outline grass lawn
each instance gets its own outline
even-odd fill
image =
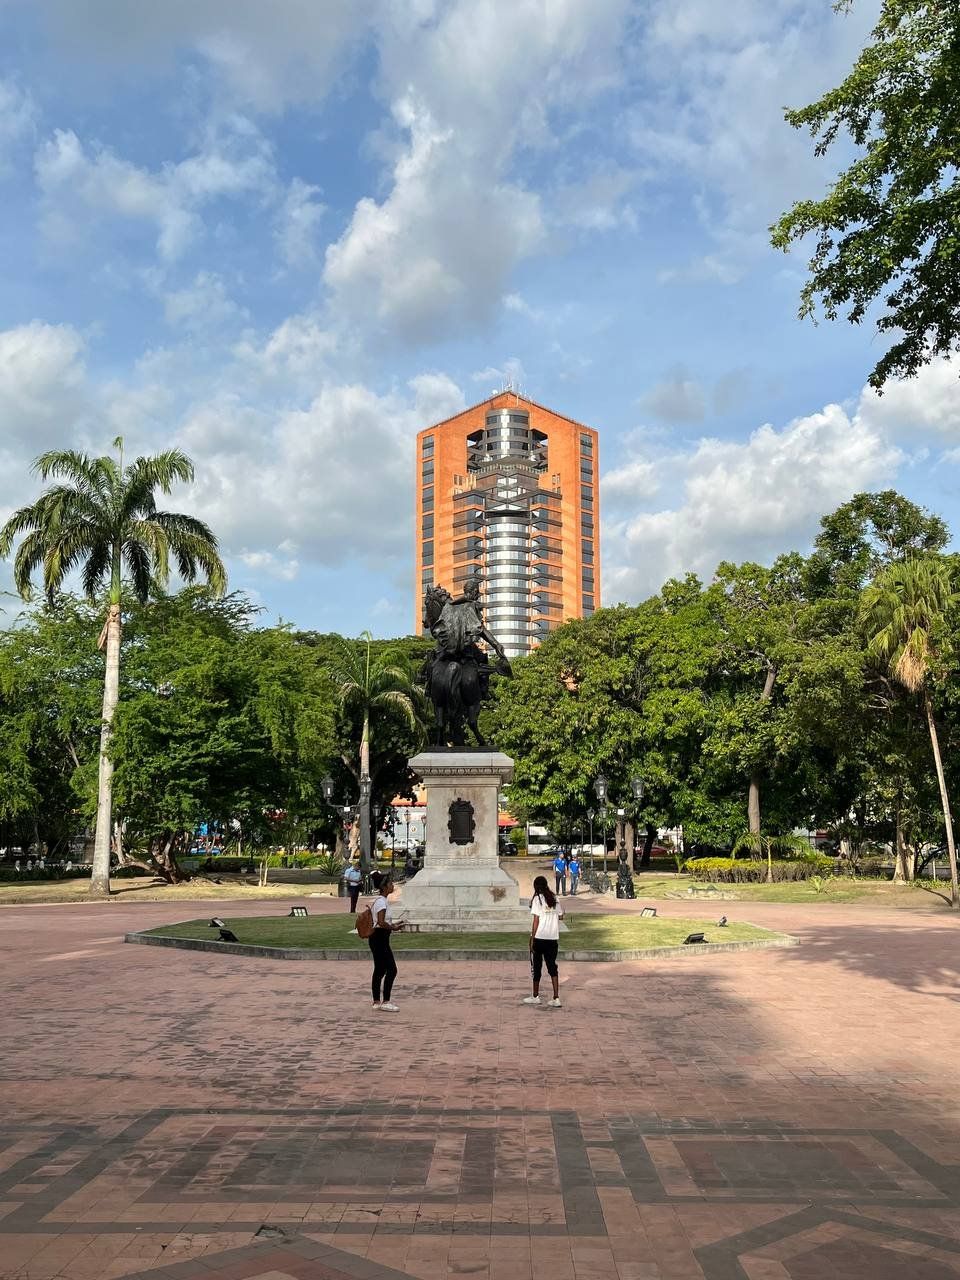
[[[643,919],[612,915],[585,915],[567,920],[568,928],[561,938],[561,950],[590,950],[613,951],[682,944],[688,933],[703,930],[711,943],[765,940],[780,936],[753,925],[734,923],[720,929],[713,920],[651,918]],[[367,948],[367,943],[352,932],[346,915],[291,918],[285,916],[224,919],[241,943],[266,946],[344,949]],[[393,944],[398,952],[431,949],[509,950],[524,953],[528,948],[527,933],[505,933],[427,933],[395,934]],[[217,931],[209,927],[207,918],[157,928],[146,932],[159,935],[210,940],[217,938]]]
[[[111,881],[111,899],[146,902],[191,901],[208,899],[223,900],[228,899],[299,898],[316,893],[336,893],[338,886],[321,882],[301,883],[270,883],[264,888],[259,888],[255,876],[240,877],[220,873],[221,883],[199,876],[183,884],[169,885],[157,877],[116,878]],[[89,880],[85,877],[56,881],[0,882],[0,905],[39,903],[71,903],[88,901]]]
[[[891,882],[847,877],[827,877],[822,881],[819,893],[810,881],[799,881],[775,883],[717,884],[720,892],[735,895],[736,900],[772,902],[810,902],[841,903],[862,902],[885,906],[910,907],[929,907],[943,904],[944,900],[935,893],[914,885],[896,885]],[[682,896],[689,885],[707,886],[687,875],[662,877],[654,875],[641,875],[634,878],[638,897],[655,899]],[[944,886],[945,902],[949,904],[949,882]]]

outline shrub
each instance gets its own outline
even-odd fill
[[[765,860],[706,857],[687,860],[684,870],[697,880],[727,883],[753,883],[767,881],[767,864]],[[834,860],[824,855],[813,853],[796,859],[772,861],[773,882],[798,881],[814,876],[830,875],[834,869]]]
[[[333,877],[338,877],[343,874],[344,866],[343,860],[337,855],[333,853],[317,855],[313,860],[314,867],[324,874]]]

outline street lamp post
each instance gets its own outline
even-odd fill
[[[635,803],[634,826],[634,869],[636,869],[636,853],[637,821],[645,790],[645,783],[643,778],[639,776],[634,776],[631,780],[631,787],[633,796]]]
[[[369,876],[372,864],[371,853],[371,778],[365,774],[360,779],[359,813],[361,869],[365,877]]]
[[[593,823],[595,812],[593,808],[588,808],[587,813],[589,827],[590,845],[590,869],[592,873],[594,869],[594,846]]]
[[[600,805],[601,823],[603,846],[603,869],[605,877],[607,872],[606,820],[607,810],[608,788],[607,779],[603,774],[599,774],[593,784],[595,793]]]

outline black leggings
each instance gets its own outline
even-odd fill
[[[548,974],[552,977],[558,976],[558,969],[557,960],[559,944],[557,940],[534,939],[533,946],[533,976],[534,982],[539,983],[541,978],[543,963],[546,963]]]
[[[381,982],[382,986],[383,1001],[389,1002],[395,977],[397,973],[397,968],[390,944],[390,929],[375,928],[369,939],[369,944],[373,957],[374,964],[372,980],[372,996],[375,1003],[381,1000]]]

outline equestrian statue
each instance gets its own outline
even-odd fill
[[[420,680],[435,710],[435,747],[463,747],[467,725],[481,748],[486,745],[479,728],[478,719],[482,703],[489,698],[490,675],[511,675],[511,669],[503,647],[487,629],[482,619],[479,576],[465,581],[462,595],[455,599],[441,586],[427,588],[424,600],[424,626],[437,643],[420,670]],[[486,651],[480,647],[481,640],[497,654],[497,662],[492,665]]]

